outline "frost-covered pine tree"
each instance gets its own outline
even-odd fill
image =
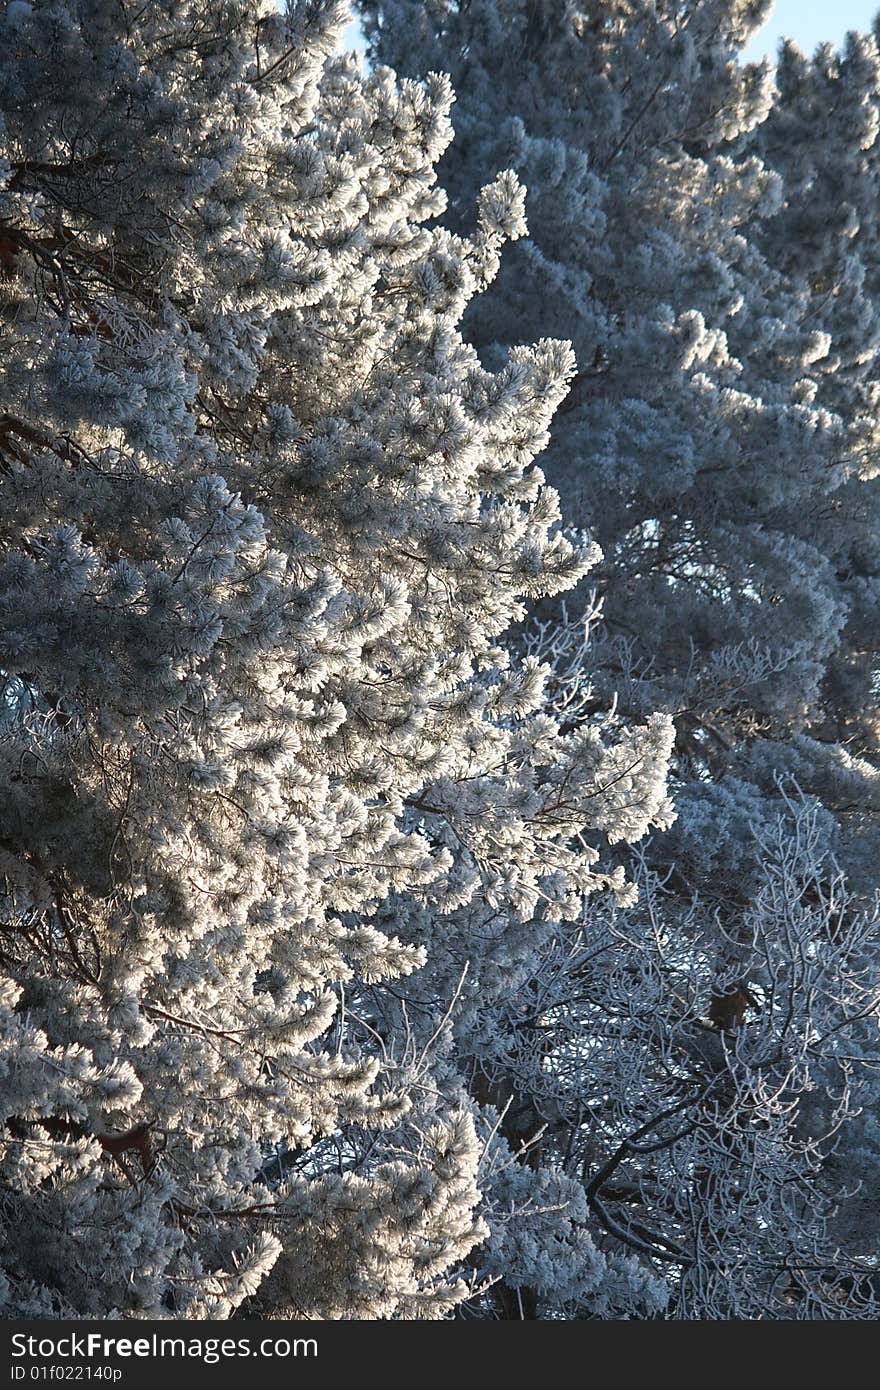
[[[799,738],[787,750],[772,746],[769,753],[834,811],[850,878],[866,894],[877,889],[880,845],[878,671],[880,586],[877,538],[880,533],[880,398],[876,382],[880,341],[880,257],[875,214],[880,185],[880,24],[876,20],[871,34],[850,34],[839,54],[826,44],[809,60],[791,43],[782,46],[777,73],[777,96],[766,122],[753,133],[756,153],[781,179],[787,194],[778,216],[756,230],[762,252],[775,270],[797,288],[805,313],[831,344],[816,373],[823,399],[851,425],[847,475],[821,520],[831,540],[834,571],[846,603],[846,622],[823,675],[821,715],[810,738]],[[867,1018],[849,1048],[870,1063],[868,1091],[857,1141],[840,1146],[834,1168],[855,1197],[840,1208],[834,1228],[845,1246],[880,1245],[880,1145],[876,1018]],[[804,131],[821,121],[822,140],[805,142]],[[752,763],[767,762],[762,746]]]
[[[772,71],[738,65],[738,50],[769,7],[750,0],[712,0],[686,5],[640,0],[478,0],[468,5],[382,0],[378,50],[403,71],[449,70],[456,90],[456,139],[440,170],[462,229],[469,225],[469,191],[479,167],[515,167],[526,185],[529,235],[507,256],[493,291],[466,318],[467,333],[490,360],[495,346],[518,342],[526,324],[554,325],[573,343],[578,369],[554,428],[544,466],[561,490],[568,524],[589,529],[604,557],[587,582],[601,586],[607,650],[599,663],[605,689],[623,703],[676,710],[679,744],[692,754],[758,727],[789,727],[814,706],[826,659],[838,640],[846,610],[822,534],[806,535],[803,514],[842,486],[848,455],[847,424],[810,385],[810,370],[828,355],[827,335],[803,314],[798,288],[779,275],[748,232],[780,212],[783,180],[754,155],[750,134],[772,105]]]
[[[532,463],[575,370],[570,349],[555,339],[515,348],[489,370],[457,331],[464,308],[495,274],[503,241],[523,234],[522,188],[505,170],[477,194],[469,237],[426,225],[444,209],[434,168],[450,137],[448,80],[402,81],[334,55],[347,14],[336,0],[295,0],[283,11],[256,0],[16,0],[0,5],[0,884],[0,1305],[8,1316],[173,1316],[438,1317],[470,1293],[492,1214],[492,1150],[449,1019],[459,998],[484,1022],[533,970],[535,947],[571,930],[595,890],[629,891],[603,847],[670,821],[664,775],[672,737],[669,719],[570,726],[549,693],[551,668],[501,640],[531,605],[574,584],[596,557],[561,533],[556,495]],[[548,1220],[563,1221],[550,1174],[543,1182]]]
[[[533,331],[570,338],[578,366],[541,463],[561,494],[565,523],[592,535],[603,553],[574,602],[542,604],[524,647],[553,666],[555,697],[570,727],[579,728],[613,708],[630,720],[662,708],[676,721],[675,828],[653,839],[642,860],[643,904],[626,915],[588,915],[581,949],[553,945],[534,996],[531,1035],[520,1028],[495,1100],[510,1096],[545,1158],[583,1182],[585,1205],[610,1250],[630,1249],[669,1283],[669,1314],[684,1317],[842,1317],[870,1315],[878,1236],[876,1094],[878,970],[873,915],[877,886],[878,466],[877,336],[878,56],[874,37],[854,36],[841,57],[822,49],[812,63],[787,46],[779,67],[741,65],[741,49],[770,7],[764,0],[427,0],[362,0],[373,54],[405,73],[447,70],[456,89],[455,140],[439,168],[455,229],[466,232],[480,176],[512,167],[525,183],[528,235],[506,256],[495,285],[465,315],[464,330],[488,369]],[[518,1276],[539,1311],[559,1299],[540,1260],[523,1246]],[[589,585],[603,608],[591,648],[582,639]],[[609,1315],[589,1295],[579,1315]]]

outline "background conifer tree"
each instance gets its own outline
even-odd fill
[[[439,167],[454,228],[468,229],[475,189],[487,170],[511,167],[526,185],[528,235],[509,253],[490,292],[470,307],[463,328],[487,369],[534,331],[571,339],[577,368],[541,464],[560,492],[566,525],[597,540],[603,555],[573,598],[538,604],[520,642],[554,667],[555,695],[575,729],[613,708],[628,721],[660,709],[675,719],[674,826],[640,856],[641,904],[623,914],[587,913],[580,953],[556,945],[519,1048],[508,1052],[506,1096],[532,1136],[544,1125],[542,1161],[577,1179],[603,1250],[632,1249],[669,1284],[669,1315],[691,1318],[876,1316],[877,1191],[877,967],[873,919],[877,890],[877,328],[878,54],[874,36],[851,36],[841,56],[826,47],[811,61],[787,45],[778,66],[741,64],[741,51],[770,8],[763,0],[601,0],[363,0],[370,53],[405,73],[446,70],[456,91],[456,139]],[[530,1309],[607,1316],[606,1305],[556,1277],[523,1241],[508,1279],[529,1290]],[[582,618],[598,599],[602,615],[585,643]]]

